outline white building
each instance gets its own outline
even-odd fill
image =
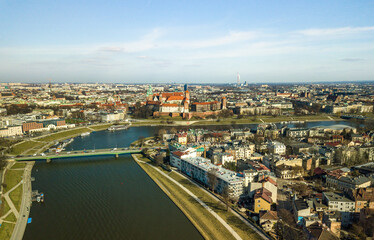
[[[276,141],[272,141],[267,144],[267,145],[269,152],[273,154],[284,155],[286,154],[286,145],[280,142]]]
[[[235,198],[239,198],[243,193],[243,177],[238,176],[236,172],[226,169],[217,166],[211,163],[209,159],[201,157],[196,157],[196,150],[194,152],[190,151],[190,152],[185,151],[185,152],[176,151],[171,154],[171,165],[178,168],[182,172],[204,184],[208,186],[208,172],[212,169],[217,169],[216,175],[218,182],[215,188],[216,191],[221,194],[227,185],[229,191],[230,197]],[[195,157],[187,157],[194,155]]]
[[[120,111],[112,113],[105,113],[101,114],[101,120],[104,122],[111,122],[124,120],[125,116],[124,112]]]
[[[7,126],[9,127],[0,129],[0,137],[9,137],[14,136],[23,135],[22,128],[22,126]]]
[[[332,192],[323,192],[323,200],[324,202],[328,207],[330,211],[335,211],[340,212],[341,216],[341,222],[342,226],[346,226],[350,224],[352,220],[353,213],[355,210],[355,202],[345,197],[344,197]]]
[[[170,157],[170,165],[176,167],[179,171],[181,168],[181,159],[197,157],[197,153],[196,149],[192,148],[188,148],[188,149],[181,151],[177,151],[171,152]]]

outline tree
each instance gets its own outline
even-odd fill
[[[0,157],[0,170],[1,170],[5,167],[6,163],[6,159],[5,161],[6,157],[2,155]]]
[[[211,168],[207,173],[208,186],[210,187],[211,191],[214,191],[216,186],[218,182],[217,174],[218,170],[215,168]]]
[[[142,136],[139,136],[138,140],[140,148],[141,146],[142,148],[145,140],[146,139]]]
[[[226,185],[223,190],[221,195],[222,195],[224,203],[225,203],[226,207],[226,211],[229,211],[231,197],[230,194],[231,196],[231,191],[227,185]]]
[[[225,162],[223,166],[225,168],[236,172],[237,168],[236,163],[234,162]]]
[[[232,111],[228,109],[223,109],[225,110],[221,110],[220,114],[219,112],[219,117],[224,118],[228,118],[232,116],[233,116],[233,112]]]
[[[163,139],[163,135],[166,134],[166,130],[162,128],[160,129],[159,129],[157,133],[157,137],[162,140]]]
[[[162,155],[160,154],[159,154],[155,157],[155,161],[157,165],[162,165],[164,163],[164,159]]]
[[[174,127],[170,129],[170,133],[172,134],[176,134],[177,132],[177,131]]]

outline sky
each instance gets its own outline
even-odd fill
[[[37,83],[54,82],[145,83],[236,83],[237,73],[241,75],[241,82],[253,83],[314,82],[374,80],[374,1],[367,0],[337,1],[322,0],[294,1],[219,1],[198,0],[132,1],[65,0],[61,1],[28,1],[0,0],[0,82],[16,82]]]

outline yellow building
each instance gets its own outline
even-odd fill
[[[264,188],[262,188],[258,190],[254,196],[254,211],[255,213],[259,213],[261,211],[270,211],[271,209],[271,204],[273,203],[272,198],[271,199],[272,194],[271,192]]]

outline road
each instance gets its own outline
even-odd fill
[[[28,219],[31,206],[31,196],[32,192],[31,183],[31,171],[34,164],[34,162],[28,162],[25,169],[23,177],[23,192],[20,210],[19,211],[19,216],[14,229],[13,233],[11,237],[11,240],[21,240],[23,237],[26,227],[27,223],[27,219]]]

